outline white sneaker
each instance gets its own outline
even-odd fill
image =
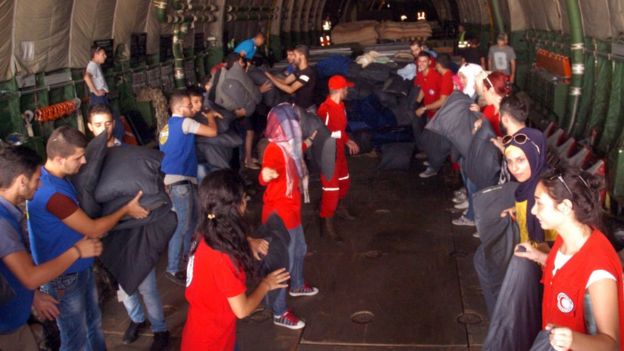
[[[462,193],[462,194],[456,196],[451,200],[456,204],[461,203],[467,200],[467,196],[466,195]]]
[[[462,215],[462,216],[454,220],[452,220],[452,224],[458,226],[475,226],[475,224],[473,220],[469,220],[469,219]]]
[[[454,197],[461,195],[459,194],[466,195],[466,193],[467,193],[465,188],[463,187],[461,188],[460,189],[453,192]]]
[[[427,167],[427,169],[419,174],[419,177],[422,178],[428,178],[437,175],[437,171],[429,167]]]
[[[467,209],[469,206],[469,204],[467,200],[464,201],[455,205],[454,206],[455,209]]]
[[[423,160],[423,165],[429,167],[430,165],[430,164],[426,159],[424,162]]]
[[[474,232],[472,236],[476,238],[480,238],[480,234],[478,232]]]

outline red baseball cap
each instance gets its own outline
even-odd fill
[[[355,84],[352,82],[347,81],[343,76],[339,75],[334,75],[329,79],[328,86],[330,90],[336,90],[349,87],[353,87]]]

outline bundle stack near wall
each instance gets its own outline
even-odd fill
[[[332,41],[334,44],[359,43],[362,45],[371,45],[377,43],[379,36],[376,27],[380,24],[376,21],[360,21],[354,22],[342,23],[335,26],[332,31]]]
[[[407,22],[403,22],[383,21],[378,27],[379,38],[383,40],[407,40],[415,38],[419,38],[425,40],[433,35],[431,26],[427,21]]]

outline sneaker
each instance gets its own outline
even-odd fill
[[[301,296],[313,296],[317,294],[318,294],[319,290],[318,288],[309,286],[306,282],[302,287],[295,290],[290,290],[289,292],[290,296],[296,297]]]
[[[140,323],[136,323],[132,321],[130,321],[130,323],[123,336],[122,339],[123,344],[128,345],[132,343],[137,340],[140,332],[141,331],[146,328],[147,324],[146,320]]]
[[[462,216],[454,220],[452,220],[452,224],[458,226],[475,226],[475,225],[474,221],[469,219],[466,217],[462,215]]]
[[[168,350],[169,348],[169,339],[170,335],[169,331],[165,331],[161,332],[155,332],[154,335],[154,339],[150,348],[150,351],[161,351]]]
[[[305,323],[299,319],[296,315],[289,310],[280,316],[274,316],[273,321],[275,325],[283,327],[294,330],[301,329],[305,327]]]
[[[454,206],[455,209],[467,209],[469,206],[469,204],[467,200],[464,201],[455,205]]]
[[[251,162],[245,162],[244,165],[245,168],[253,170],[259,170],[260,168],[260,167],[257,163]]]
[[[452,199],[453,203],[458,204],[463,202],[467,200],[467,196],[465,194],[461,193],[461,194],[456,196]]]
[[[427,169],[419,174],[419,177],[422,178],[428,178],[437,175],[437,171],[436,171],[430,167],[427,167]]]
[[[480,238],[480,234],[478,232],[474,232],[472,236],[476,238]]]
[[[430,165],[430,163],[426,160],[422,162],[424,166],[429,167]]]
[[[414,155],[415,160],[416,159],[419,160],[426,160],[427,158],[427,154],[424,152],[420,152]]]
[[[173,283],[182,287],[186,287],[186,274],[183,272],[178,272],[174,273],[170,272],[165,272],[165,277]]]

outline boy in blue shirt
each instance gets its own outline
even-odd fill
[[[234,52],[238,53],[247,60],[252,60],[256,52],[257,48],[263,45],[265,41],[265,37],[262,32],[258,32],[254,37],[249,39],[245,40],[238,44],[234,50]]]
[[[87,141],[85,135],[73,128],[63,126],[55,130],[48,140],[46,147],[47,160],[41,171],[40,185],[31,201],[27,203],[29,232],[32,252],[35,263],[41,265],[55,259],[85,237],[92,238],[101,238],[125,216],[136,218],[144,218],[150,213],[140,206],[139,202],[142,192],[138,193],[133,200],[110,215],[92,220],[79,206],[76,189],[66,178],[78,173],[82,165],[86,163],[85,152]],[[42,286],[43,291],[57,300],[60,314],[57,318],[57,323],[61,337],[61,351],[90,349],[96,351],[106,349],[101,326],[101,313],[99,309],[94,276],[92,270],[93,258],[81,258],[71,265],[61,276]]]
[[[180,270],[182,258],[187,256],[190,249],[191,239],[195,226],[195,221],[197,210],[197,173],[198,165],[195,147],[195,135],[213,137],[217,135],[217,126],[214,119],[222,117],[214,111],[203,112],[208,121],[208,125],[201,124],[193,119],[191,99],[186,92],[177,92],[171,95],[169,102],[172,115],[169,119],[167,124],[161,131],[159,137],[160,150],[165,154],[160,168],[165,175],[164,181],[172,201],[174,210],[178,218],[178,224],[168,246],[168,261],[165,274],[168,279],[180,286],[186,286],[186,278],[184,273]]]
[[[39,291],[38,287],[59,276],[80,258],[98,256],[102,250],[102,243],[97,239],[82,239],[55,258],[41,265],[34,265],[25,241],[26,234],[20,223],[25,219],[19,206],[32,199],[38,187],[41,173],[40,165],[41,160],[35,152],[23,146],[0,148],[0,274],[8,283],[16,295],[0,305],[0,349],[6,351],[40,351],[34,336],[26,321],[31,316],[31,306],[40,319],[53,319],[59,316],[58,301],[46,294]]]

